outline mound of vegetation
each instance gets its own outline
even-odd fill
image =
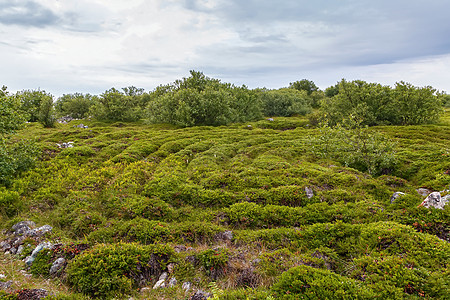
[[[56,286],[55,299],[118,299],[132,296],[136,299],[199,299],[208,295],[216,299],[365,299],[444,299],[448,295],[450,204],[441,209],[420,205],[428,194],[438,191],[443,202],[449,197],[450,167],[448,142],[450,138],[449,111],[445,112],[438,123],[408,126],[365,126],[397,122],[378,121],[370,101],[356,89],[380,89],[389,94],[397,90],[371,85],[343,82],[327,96],[305,80],[291,84],[289,88],[277,90],[251,90],[222,83],[193,71],[191,76],[146,93],[139,89],[110,90],[99,96],[65,95],[57,102],[56,112],[76,119],[91,115],[93,119],[73,120],[47,129],[43,123],[24,123],[29,117],[16,96],[2,90],[0,126],[2,138],[0,164],[0,225],[3,230],[0,266],[7,260],[3,252],[18,253],[4,270],[15,270],[14,263],[26,269],[21,259],[25,259],[33,277],[31,285],[19,285],[20,271],[5,271],[6,279],[0,278],[1,283],[16,278],[9,289],[0,293],[0,297],[17,300],[24,288],[40,288],[47,278]],[[352,96],[367,100],[345,116],[340,112],[323,124],[315,126],[310,121],[328,109],[337,112],[347,92],[346,85],[353,86]],[[441,98],[422,90],[428,100]],[[318,103],[334,103],[317,109]],[[364,114],[354,114],[364,105]],[[150,122],[135,121],[146,116]]]

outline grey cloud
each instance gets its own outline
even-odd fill
[[[184,5],[186,9],[213,14],[227,27],[234,28],[243,42],[259,44],[265,42],[264,37],[259,34],[262,28],[270,31],[272,26],[285,24],[286,30],[291,32],[291,36],[307,43],[322,42],[326,35],[330,38],[329,47],[322,48],[318,46],[307,55],[322,55],[327,63],[362,65],[369,63],[385,63],[392,62],[397,60],[450,53],[450,41],[447,37],[450,33],[450,25],[447,14],[450,6],[448,1],[441,0],[427,1],[423,0],[413,1],[400,0],[396,1],[387,0],[369,1],[344,0],[340,1],[319,0],[315,1],[305,0],[284,0],[280,1],[266,0],[232,0],[224,1],[222,5],[212,8],[205,7],[200,0],[185,0]],[[288,26],[302,23],[307,22],[318,25],[310,32],[298,32]],[[285,36],[280,35],[280,42],[289,43]],[[268,32],[267,36],[276,36]],[[326,31],[332,28],[332,32]]]
[[[60,21],[59,17],[55,14],[49,9],[43,6],[38,3],[31,1],[0,1],[1,6],[0,11],[0,23],[7,25],[16,25],[28,27],[44,27],[58,23]]]

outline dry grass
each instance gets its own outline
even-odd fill
[[[45,279],[47,278],[33,276],[25,270],[24,262],[13,255],[5,254],[0,250],[0,273],[6,276],[2,281],[12,281],[13,283],[8,291],[20,290],[25,289],[37,289],[41,288],[46,290],[53,294],[68,293],[70,292],[68,287],[63,284],[59,279]]]

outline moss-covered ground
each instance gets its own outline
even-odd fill
[[[142,123],[104,123],[82,120],[48,129],[32,122],[14,138],[35,139],[42,147],[42,156],[35,168],[23,174],[8,187],[0,187],[0,225],[5,231],[18,221],[32,220],[39,225],[50,224],[54,229],[48,240],[65,244],[89,244],[90,248],[70,261],[66,277],[44,281],[56,293],[85,292],[86,296],[111,297],[131,293],[137,299],[188,299],[190,294],[183,291],[181,284],[187,281],[224,299],[307,299],[406,298],[446,299],[450,286],[449,255],[450,204],[443,210],[418,207],[424,198],[415,191],[420,187],[435,191],[450,190],[450,112],[446,111],[439,124],[416,126],[383,126],[369,129],[384,134],[395,142],[396,167],[377,177],[341,165],[334,161],[316,158],[309,150],[309,140],[320,132],[308,125],[307,118],[294,117],[217,127],[178,128],[170,125],[146,125]],[[161,272],[172,262],[176,265],[169,275],[178,279],[176,287],[136,292],[144,286],[152,287],[157,280],[154,268],[147,272],[146,282],[137,281],[135,266],[143,263],[140,258],[155,255],[154,243],[158,246]],[[131,262],[110,261],[107,277],[120,269],[120,274],[107,280],[99,279],[88,270],[99,255],[123,257],[126,249],[138,258]],[[20,261],[2,258],[0,267],[11,269],[7,275],[13,278]],[[390,198],[395,191],[407,193],[391,204]],[[55,144],[72,141],[74,148],[61,149]],[[86,287],[86,280],[95,280],[96,291]],[[28,278],[22,287],[17,279],[16,289],[31,286]],[[80,123],[88,125],[86,129],[74,128]],[[313,197],[307,197],[306,188],[313,191]],[[99,294],[102,289],[118,292]],[[36,283],[44,282],[42,278],[33,277]],[[232,231],[232,240],[223,234]],[[187,251],[173,251],[179,247]]]

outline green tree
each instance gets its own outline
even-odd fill
[[[55,109],[59,116],[69,116],[78,119],[82,119],[88,117],[90,108],[95,102],[97,97],[89,94],[75,93],[73,94],[64,94],[63,96],[59,97],[55,104]]]
[[[397,124],[406,125],[432,123],[438,121],[440,113],[442,112],[442,104],[439,97],[436,94],[436,90],[429,86],[420,88],[413,85],[402,81],[397,83],[393,92],[393,102],[396,112],[393,123]]]
[[[190,71],[191,76],[180,80],[176,80],[174,83],[157,87],[149,96],[151,99],[148,104],[146,111],[148,121],[152,123],[162,122],[184,126],[213,125],[224,125],[233,122],[237,122],[256,119],[261,116],[260,107],[256,93],[247,89],[245,86],[240,87],[236,87],[230,84],[222,83],[219,80],[206,77],[202,72]]]
[[[442,110],[442,105],[441,98],[432,87],[428,87],[418,88],[408,83],[402,82],[397,83],[394,89],[388,86],[383,86],[377,83],[369,83],[359,80],[349,82],[344,79],[338,85],[339,93],[333,97],[325,99],[321,108],[323,112],[328,120],[330,125],[334,125],[346,119],[351,115],[356,116],[362,120],[362,125],[405,125],[431,123],[437,121]]]
[[[17,98],[9,95],[7,88],[3,86],[0,92],[0,184],[5,185],[9,183],[11,179],[18,175],[19,173],[28,169],[33,165],[37,157],[39,150],[33,142],[27,141],[18,141],[11,138],[12,134],[17,130],[21,129],[27,118],[27,117],[20,109],[21,104]]]
[[[17,92],[15,96],[21,104],[20,109],[28,114],[28,121],[33,122],[37,122],[39,119],[39,115],[42,101],[49,98],[53,99],[52,95],[44,91],[38,90],[22,90],[24,91]]]
[[[313,92],[318,91],[319,91],[319,89],[312,80],[303,79],[301,80],[290,83],[289,88],[292,88],[297,90],[302,91],[302,90],[307,92],[308,96],[312,94]]]
[[[90,112],[95,118],[99,120],[110,121],[135,121],[139,120],[142,116],[142,108],[140,105],[140,99],[136,97],[128,95],[114,88],[111,88],[100,95],[100,96],[94,105],[91,106]]]
[[[48,97],[47,97],[43,99],[42,99],[38,115],[38,121],[46,128],[51,128],[55,127],[56,120],[56,116],[54,108],[54,103],[52,98]]]
[[[5,135],[13,133],[17,130],[23,127],[24,122],[27,120],[27,116],[20,111],[20,103],[18,99],[10,96],[7,90],[7,86],[3,86],[0,91],[0,136],[4,137]]]
[[[338,94],[339,92],[339,81],[336,85],[332,86],[329,87],[325,89],[325,95],[326,97],[330,97],[330,98]]]
[[[262,101],[263,112],[265,116],[291,116],[297,114],[303,115],[310,112],[311,108],[309,104],[307,92],[294,89],[283,88],[278,90],[261,90],[260,93],[261,103]]]

